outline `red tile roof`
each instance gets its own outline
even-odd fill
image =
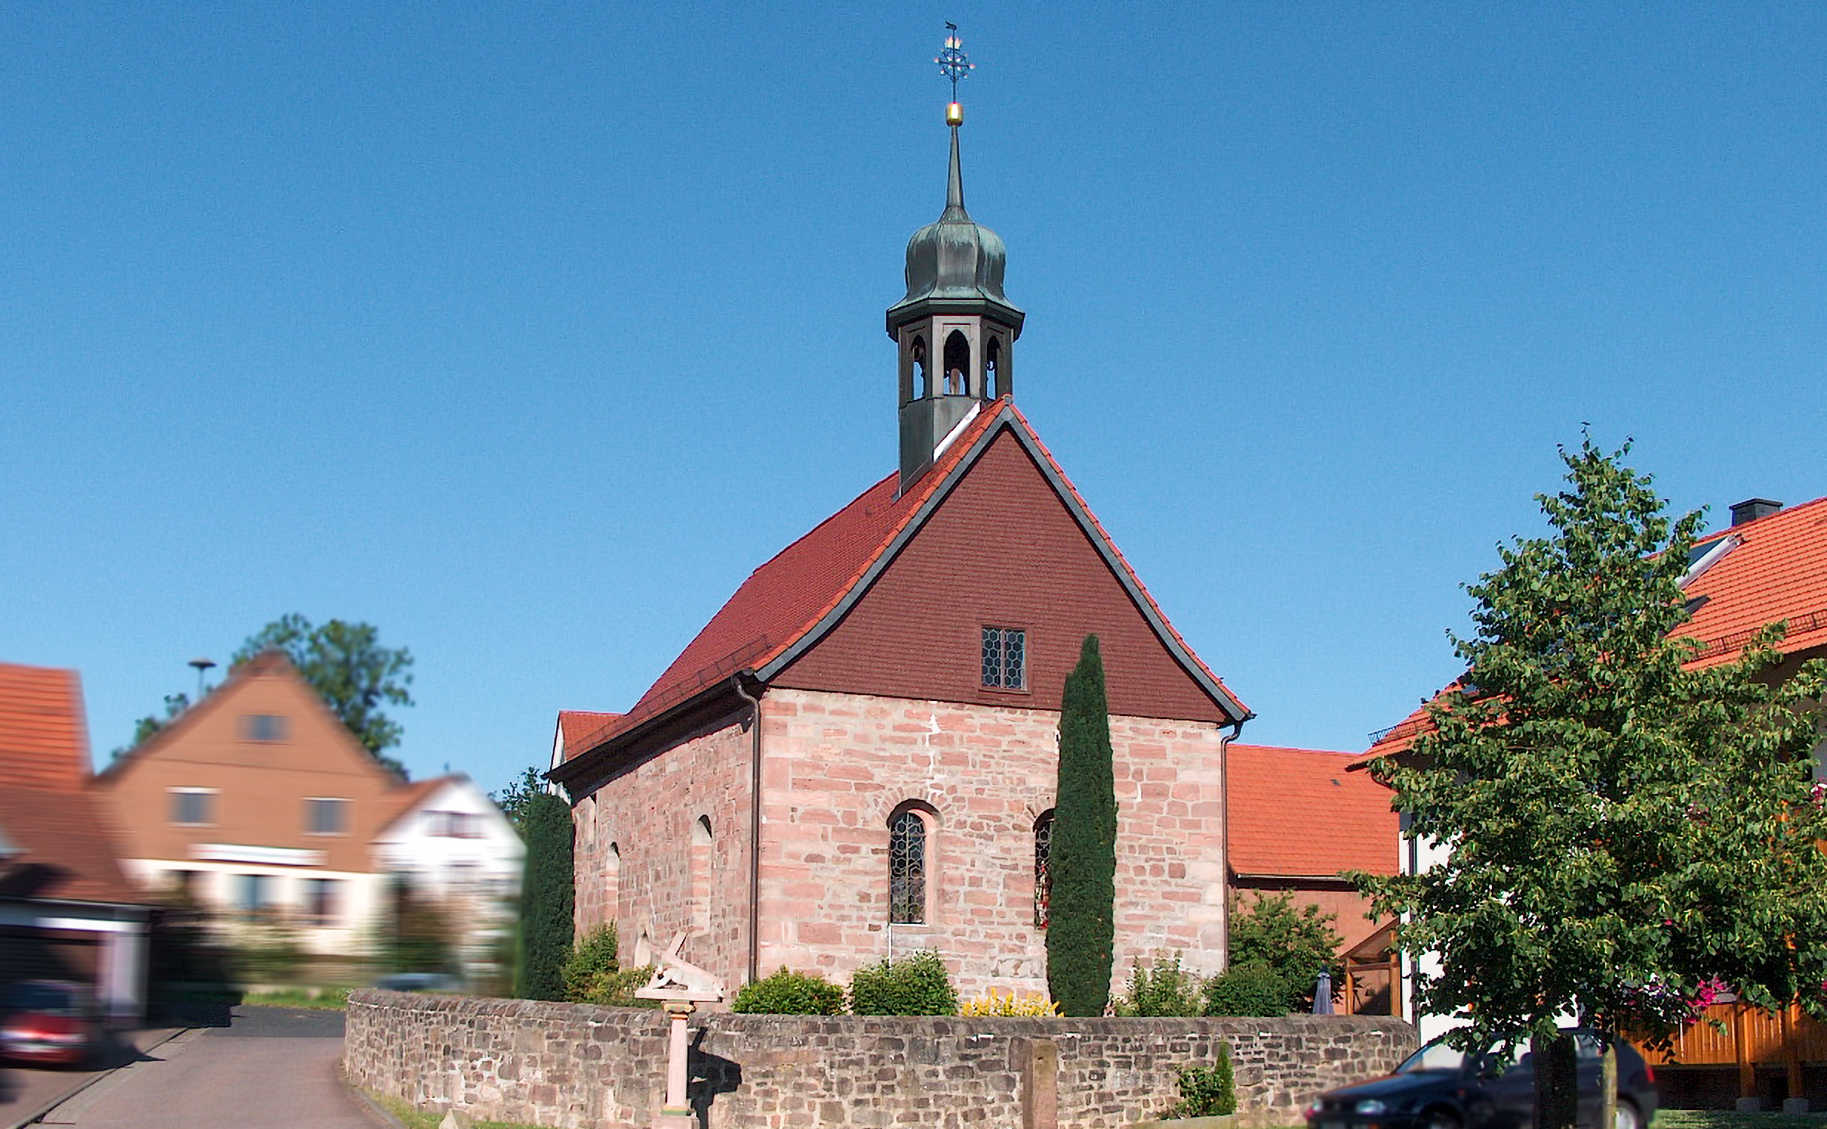
[[[114,832],[102,806],[88,791],[63,788],[0,787],[0,836],[20,852],[0,861],[0,898],[17,899],[137,904],[145,900],[127,881],[118,864]]]
[[[1227,842],[1230,869],[1240,875],[1291,877],[1335,876],[1347,868],[1395,874],[1399,863],[1398,817],[1390,807],[1391,793],[1361,772],[1346,771],[1355,756],[1344,753],[1232,743],[1227,749]]]
[[[892,472],[754,571],[626,714],[613,716],[573,745],[569,729],[565,733],[567,761],[745,669],[757,669],[787,652],[843,601],[921,511],[951,473],[999,421],[1010,420],[1023,429],[1059,477],[1176,642],[1232,701],[1238,700],[1180,638],[1021,412],[1006,398],[986,404],[906,492],[897,496],[899,474]]]
[[[626,715],[620,713],[576,710],[560,710],[558,717],[558,725],[564,757],[567,761],[592,744],[595,735],[607,731],[612,724]]]
[[[79,788],[90,774],[90,758],[79,675],[71,670],[0,664],[0,790],[7,786]]]
[[[391,788],[383,797],[389,808],[390,813],[377,830],[377,836],[413,810],[434,792],[447,784],[468,779],[467,774],[453,773],[437,777],[408,782]]]
[[[1686,587],[1688,598],[1706,597],[1680,633],[1701,642],[1701,650],[1690,666],[1709,667],[1732,661],[1762,626],[1785,619],[1789,628],[1779,650],[1788,655],[1827,646],[1827,498],[1821,498],[1707,535],[1697,543],[1708,544],[1733,536],[1740,542]],[[1398,725],[1378,735],[1366,755],[1379,756],[1405,751],[1417,736],[1432,727],[1420,706]]]

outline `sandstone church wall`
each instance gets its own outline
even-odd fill
[[[1053,806],[1057,761],[1057,712],[778,689],[763,698],[763,848],[761,883],[761,973],[786,965],[845,981],[859,965],[924,948],[937,949],[966,998],[989,989],[1045,992],[1045,934],[1034,923],[1034,828],[1037,817]],[[1131,960],[1180,951],[1188,967],[1208,974],[1223,967],[1226,906],[1220,731],[1213,723],[1112,716],[1111,725],[1119,817],[1114,985],[1123,986]],[[931,810],[926,924],[889,924],[888,869],[889,819],[908,800]]]
[[[722,977],[732,987],[746,980],[747,958],[751,737],[740,718],[729,719],[619,773],[574,803],[575,921],[579,936],[608,921],[616,921],[623,964],[628,965],[643,931],[655,947],[664,947],[678,931],[690,931],[682,956]]]
[[[912,1017],[795,1017],[722,1014],[703,1016],[692,1039],[690,1100],[707,1129],[764,1126],[804,1129],[971,1126],[987,1129],[1117,1129],[1159,1112],[1173,1100],[1178,1070],[1212,1062],[1219,1042],[1228,1045],[1235,1065],[1240,1121],[1245,1127],[1297,1124],[1302,1107],[1321,1090],[1387,1072],[1417,1045],[1413,1028],[1389,1017],[1293,1016],[1277,1019],[980,1019]],[[343,1069],[354,1084],[425,1108],[458,1109],[478,1117],[572,1129],[647,1129],[662,1104],[665,1055],[665,1018],[655,1011],[361,990],[350,998]]]

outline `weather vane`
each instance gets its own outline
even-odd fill
[[[967,76],[974,66],[968,59],[962,47],[962,39],[957,35],[958,25],[947,20],[945,24],[948,31],[941,50],[934,62],[938,64],[942,75],[950,80],[952,88],[952,102],[948,114],[948,120],[954,116],[961,120],[961,114],[957,109],[957,85],[959,80]]]

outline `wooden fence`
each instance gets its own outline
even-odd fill
[[[1657,1065],[1688,1067],[1736,1067],[1741,1098],[1756,1096],[1755,1073],[1757,1066],[1780,1066],[1786,1069],[1789,1095],[1796,1098],[1802,1094],[1802,1063],[1827,1063],[1827,1026],[1803,1013],[1796,1004],[1774,1015],[1745,1003],[1729,1002],[1707,1006],[1700,1019],[1677,1036],[1668,1050],[1653,1050],[1643,1044],[1632,1042],[1648,1062]]]

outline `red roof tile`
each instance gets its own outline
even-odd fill
[[[605,732],[625,714],[610,712],[571,710],[560,710],[558,717],[558,725],[564,758],[568,760],[592,745],[597,734]]]
[[[988,431],[1007,417],[1020,426],[1047,460],[1177,644],[1235,703],[1236,699],[1178,635],[1026,419],[1006,398],[986,404],[906,493],[897,496],[898,472],[889,474],[754,571],[625,715],[614,715],[573,746],[571,730],[564,731],[567,761],[742,670],[759,668],[787,652],[845,599]]]
[[[1287,877],[1333,876],[1348,868],[1394,874],[1398,867],[1398,817],[1390,807],[1391,793],[1361,772],[1347,772],[1354,756],[1343,753],[1231,743],[1227,751],[1227,843],[1230,867],[1236,874]]]
[[[135,904],[144,900],[126,880],[119,866],[114,831],[101,804],[87,791],[61,788],[0,787],[0,836],[20,851],[0,863],[0,898]]]
[[[466,774],[454,773],[437,777],[408,782],[389,789],[383,798],[389,806],[390,813],[377,830],[377,836],[413,810],[436,790],[449,783],[468,779]]]
[[[1686,587],[1688,598],[1706,597],[1680,633],[1701,642],[1701,652],[1689,665],[1706,668],[1732,661],[1762,626],[1785,619],[1789,628],[1780,648],[1785,655],[1827,647],[1827,498],[1820,498],[1700,538],[1701,545],[1732,536],[1741,542]],[[1379,756],[1405,751],[1417,736],[1432,727],[1420,706],[1398,725],[1378,735],[1366,755]]]
[[[91,771],[79,675],[71,670],[0,664],[0,786],[79,788]]]

